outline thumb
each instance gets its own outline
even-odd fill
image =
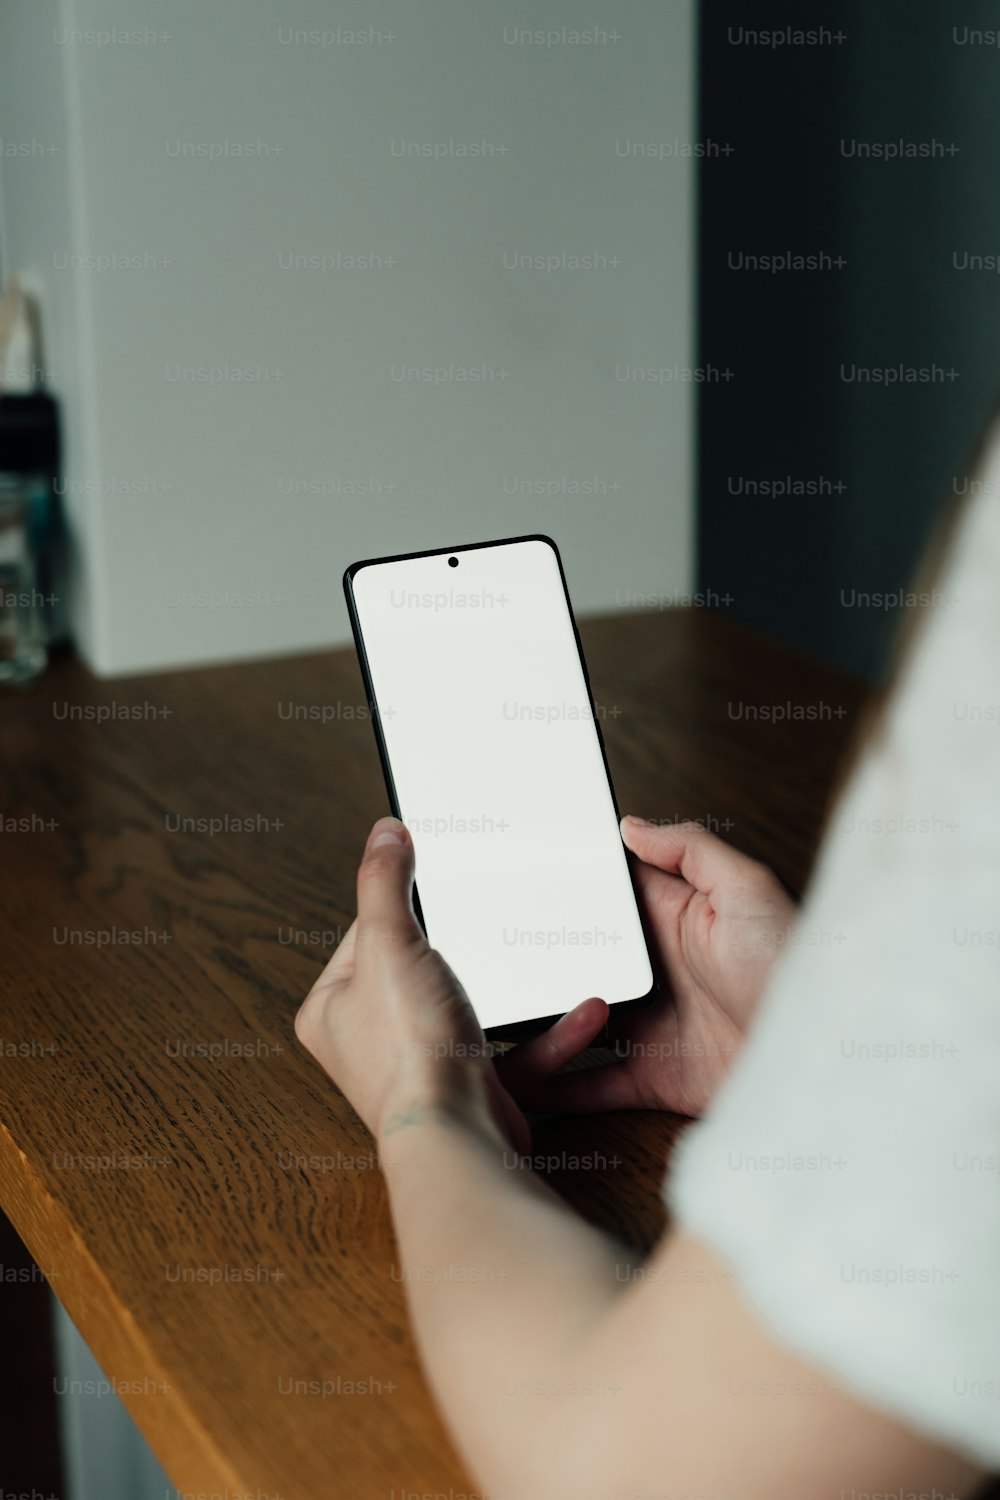
[[[421,939],[423,935],[413,910],[412,891],[415,857],[412,840],[404,824],[396,819],[387,817],[377,821],[369,834],[357,878],[358,923],[357,944],[360,958],[367,943],[401,943]]]

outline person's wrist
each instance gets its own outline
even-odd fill
[[[481,1131],[489,1117],[480,1063],[468,1059],[430,1055],[413,1060],[394,1082],[375,1123],[374,1133],[380,1150],[395,1137],[427,1125],[437,1125]]]

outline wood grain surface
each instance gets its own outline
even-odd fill
[[[385,1192],[365,1129],[293,1038],[294,1011],[353,916],[355,868],[370,822],[387,808],[354,652],[347,651],[99,683],[67,657],[27,690],[0,702],[0,745],[4,764],[2,894],[6,948],[0,987],[0,1202],[178,1488],[300,1500],[374,1500],[409,1491],[472,1492],[422,1381],[406,1318]],[[673,611],[584,622],[581,631],[620,806],[656,819],[701,818],[801,890],[816,847],[828,796],[865,695],[859,685],[703,611]],[[663,1228],[660,1187],[677,1117],[621,1113],[588,1120],[548,1120],[539,1129],[538,1150],[596,1155],[597,1168],[553,1172],[553,1183],[589,1217],[645,1248]]]

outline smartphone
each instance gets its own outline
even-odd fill
[[[534,535],[356,562],[344,574],[345,592],[392,810],[411,832],[416,852],[416,909],[430,942],[441,952],[461,981],[485,1031],[530,1030],[595,995],[615,1006],[642,1004],[655,992],[654,974],[603,745],[558,549],[550,537]]]

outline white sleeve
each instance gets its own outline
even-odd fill
[[[994,447],[932,602],[889,714],[834,813],[810,892],[744,1052],[706,1119],[689,1130],[679,1147],[667,1192],[677,1221],[727,1257],[749,1300],[778,1339],[838,1378],[840,1385],[990,1467],[1000,1468],[1000,462]]]

